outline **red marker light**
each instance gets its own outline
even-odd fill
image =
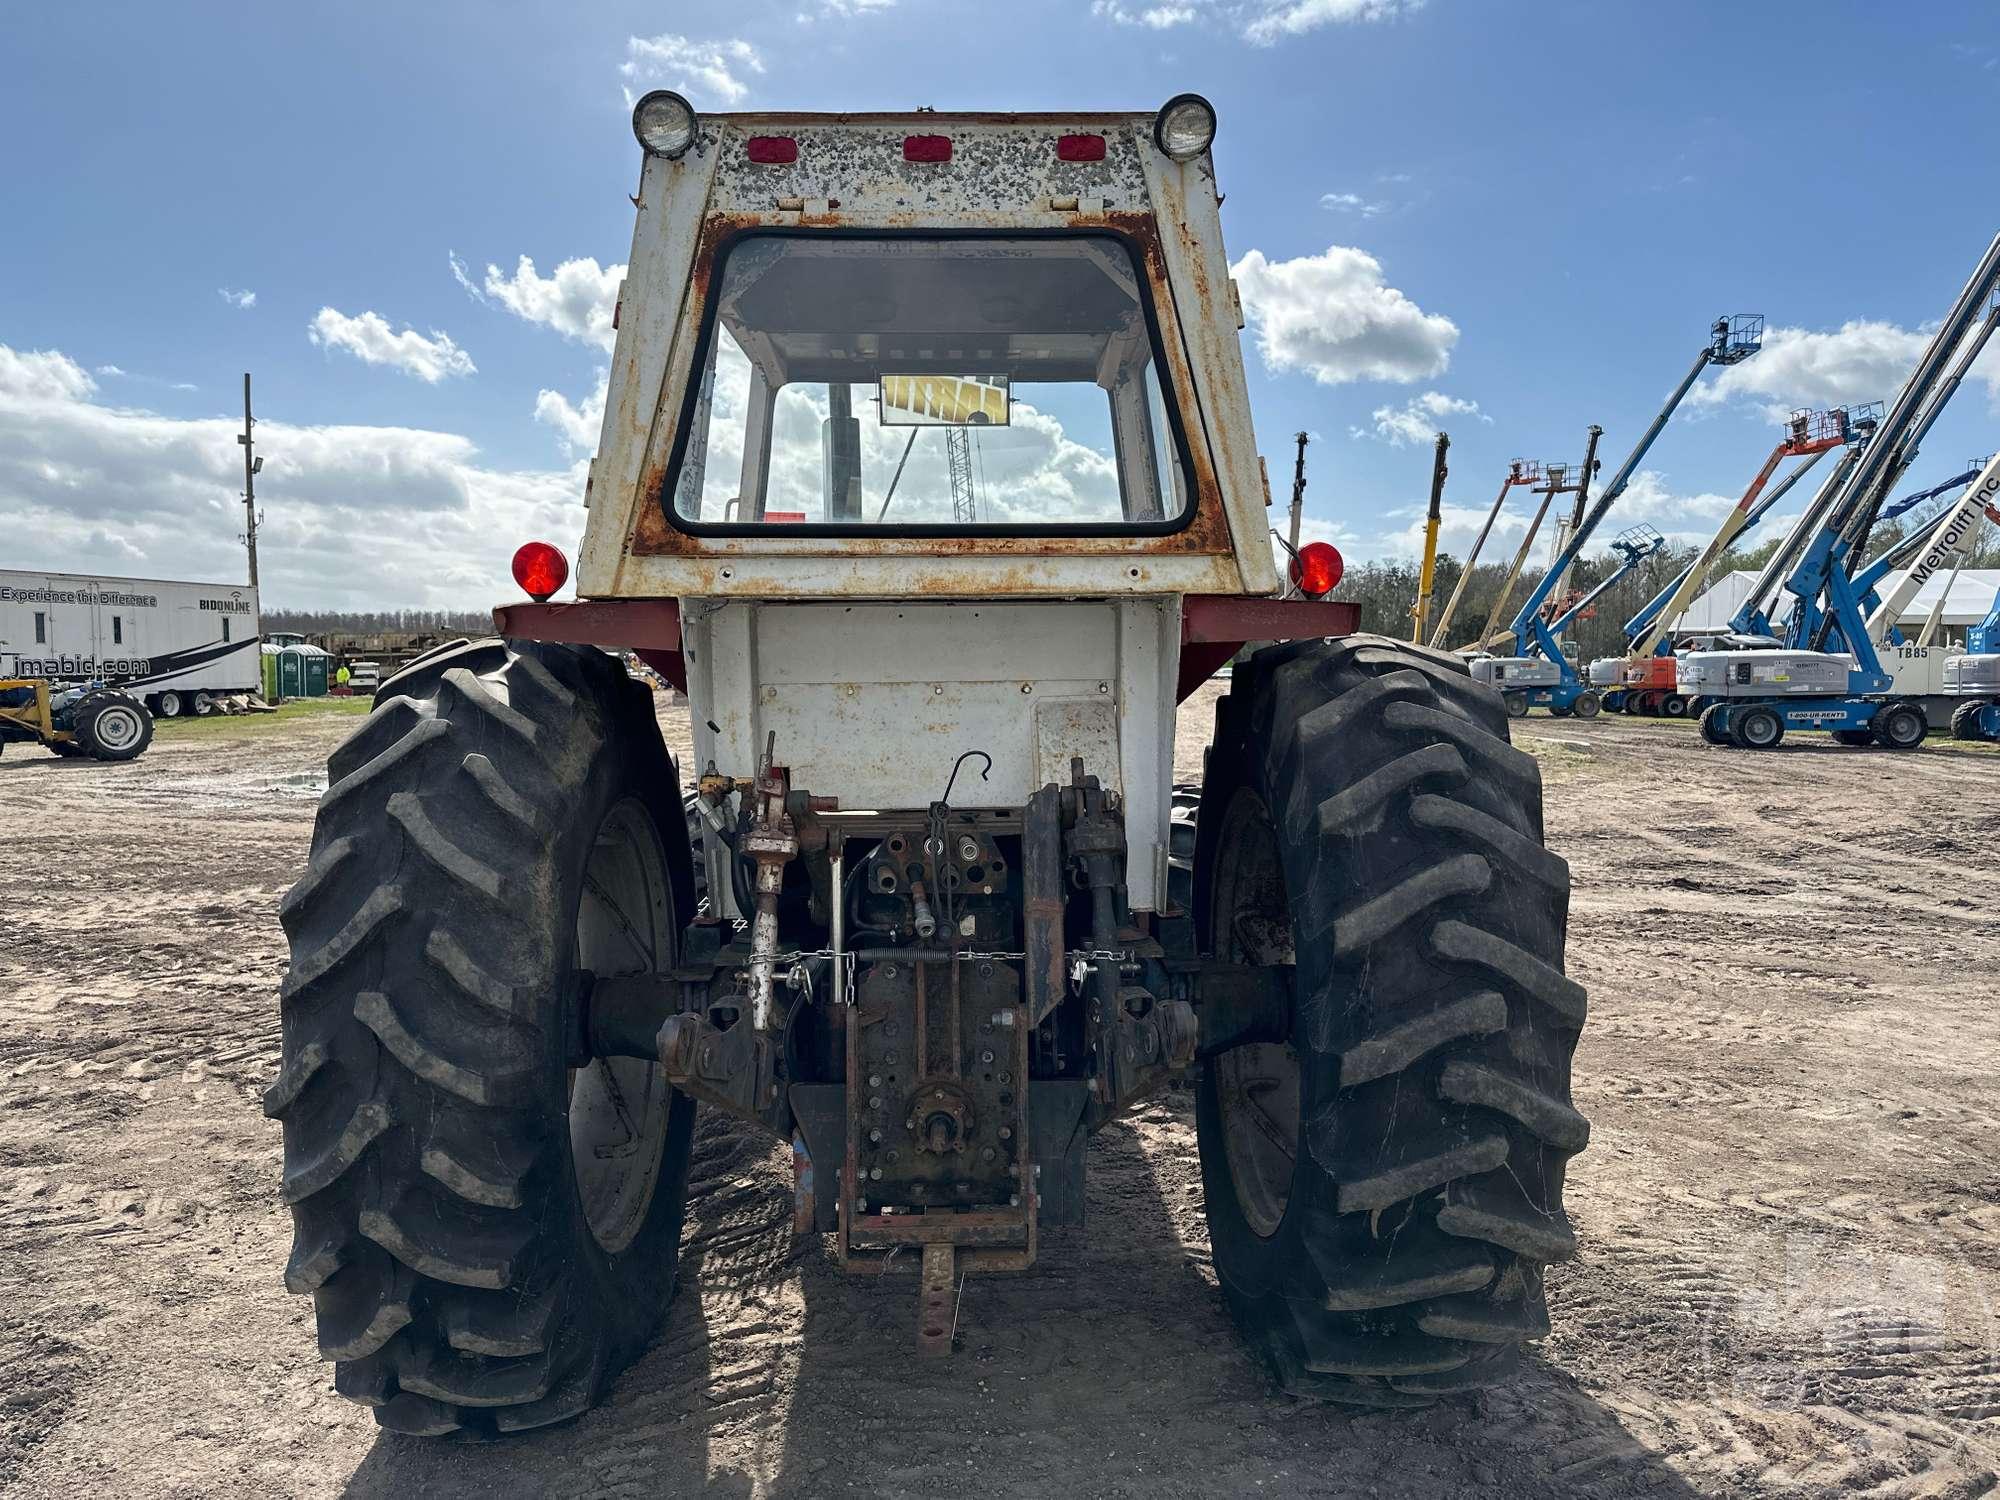
[[[1100,134],[1085,133],[1081,134],[1066,134],[1059,137],[1057,143],[1058,160],[1076,162],[1103,161],[1106,155],[1106,138]]]
[[[1300,547],[1290,566],[1290,577],[1302,593],[1317,599],[1329,593],[1337,586],[1344,572],[1344,561],[1339,551],[1329,543],[1313,542]]]
[[[939,135],[912,135],[906,137],[902,147],[905,161],[921,163],[942,163],[950,161],[952,154],[952,142],[950,137]]]
[[[512,558],[512,571],[515,582],[536,602],[544,602],[565,585],[569,575],[569,567],[562,552],[547,542],[532,541],[521,545]]]
[[[782,136],[753,136],[746,140],[746,150],[749,161],[756,164],[791,164],[798,160],[798,145],[795,138]]]

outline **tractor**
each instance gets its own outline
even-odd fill
[[[1568,1096],[1586,994],[1564,971],[1568,867],[1544,847],[1537,763],[1510,744],[1503,700],[1446,653],[1359,632],[1330,546],[1273,549],[1211,155],[1216,112],[1192,94],[1145,114],[703,114],[662,90],[638,100],[636,225],[577,565],[543,540],[520,546],[513,573],[530,600],[497,608],[495,637],[443,646],[382,682],[367,719],[332,756],[305,872],[283,901],[282,1063],[264,1105],[283,1124],[283,1192],[296,1228],[285,1284],[310,1298],[337,1390],[397,1433],[491,1437],[575,1418],[649,1342],[674,1295],[696,1111],[715,1111],[790,1148],[792,1222],[846,1272],[916,1290],[914,1356],[948,1356],[961,1280],[1035,1265],[1048,1231],[1084,1222],[1090,1137],[1172,1086],[1190,1089],[1216,1275],[1247,1348],[1284,1393],[1400,1408],[1503,1381],[1547,1325],[1543,1268],[1575,1252],[1561,1182],[1589,1130]],[[1175,707],[1232,660],[1197,796],[1173,783]],[[688,696],[694,762],[676,766],[625,651]]]
[[[134,760],[150,745],[154,731],[153,718],[143,703],[121,690],[100,683],[58,684],[35,678],[0,678],[0,749],[10,742],[41,744],[58,756],[116,762]]]

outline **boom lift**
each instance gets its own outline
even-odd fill
[[[1884,418],[1836,488],[1817,497],[1746,600],[1734,623],[1768,632],[1780,589],[1794,600],[1775,646],[1741,651],[1692,652],[1679,657],[1678,690],[1702,703],[1704,735],[1710,742],[1764,749],[1779,743],[1786,727],[1830,729],[1842,743],[1909,748],[1921,743],[1933,712],[1944,712],[1942,656],[1925,647],[1899,648],[1887,671],[1863,616],[1872,581],[1856,563],[1892,488],[1915,460],[1921,441],[1942,413],[2000,321],[2000,236],[1994,237]],[[1983,473],[1925,539],[1917,568],[1934,569],[1932,542],[1948,564],[1988,502]],[[1783,577],[1776,589],[1765,580]]]
[[[1595,659],[1589,666],[1589,681],[1601,693],[1605,710],[1632,712],[1637,710],[1622,686],[1629,661],[1628,654]],[[1659,619],[1667,603],[1694,567],[1692,561],[1671,579],[1621,627],[1629,646]],[[1807,459],[1759,501],[1737,534],[1738,541],[1750,533],[1817,461],[1817,455]]]
[[[1677,691],[1675,659],[1671,646],[1671,633],[1722,557],[1824,452],[1853,443],[1880,423],[1880,404],[1864,408],[1793,412],[1785,436],[1773,449],[1735,507],[1721,522],[1708,544],[1658,599],[1645,606],[1627,627],[1629,647],[1618,676],[1620,702],[1605,705],[1639,713],[1683,717],[1687,711],[1687,699]],[[1807,458],[1763,504],[1759,499],[1777,468],[1788,457]],[[1591,681],[1599,681],[1598,663],[1592,663]]]
[[[1510,463],[1508,472],[1466,558],[1458,580],[1439,617],[1428,644],[1435,649],[1443,649],[1458,606],[1472,578],[1479,557],[1511,489],[1519,485],[1538,485],[1543,479],[1541,464],[1523,459],[1515,459]]]
[[[1630,573],[1664,549],[1666,540],[1654,527],[1641,523],[1623,530],[1610,544],[1610,550],[1619,557],[1618,566],[1597,584],[1570,600],[1565,610],[1547,625],[1548,635],[1559,644],[1571,624],[1585,615],[1600,597],[1625,579]],[[1590,718],[1601,704],[1597,693],[1582,694],[1570,705],[1553,702],[1547,697],[1546,662],[1532,658],[1524,665],[1516,665],[1496,671],[1495,682],[1511,717],[1522,717],[1534,703],[1547,706],[1556,717],[1566,717],[1574,712]]]
[[[1970,536],[1987,520],[2000,518],[2000,455],[1980,477],[1918,542],[1921,550],[1884,592],[1871,615],[1862,615],[1872,579],[1859,585],[1837,566],[1829,573],[1827,623],[1847,645],[1843,652],[1781,648],[1692,653],[1680,657],[1680,690],[1705,700],[1701,717],[1703,737],[1710,743],[1762,750],[1777,746],[1788,727],[1831,730],[1840,744],[1875,744],[1897,750],[1916,749],[1928,732],[1931,692],[1911,691],[1881,656],[1895,621],[1926,580],[1950,567]],[[1929,647],[1897,647],[1898,652],[1928,653]]]
[[[790,1224],[846,1272],[914,1292],[912,1356],[951,1352],[962,1276],[1032,1269],[1051,1229],[1083,1225],[1090,1137],[1181,1079],[1191,1085],[1213,1267],[1242,1339],[1278,1387],[1297,1396],[1398,1408],[1509,1379],[1521,1344],[1547,1331],[1543,1267],[1576,1251],[1561,1184],[1590,1127],[1568,1102],[1585,992],[1562,972],[1570,874],[1542,845],[1539,776],[1495,696],[1441,652],[1357,630],[1328,543],[1295,548],[1298,599],[1280,595],[1211,150],[1215,111],[1191,94],[1150,112],[706,114],[659,90],[633,110],[644,163],[572,603],[564,553],[537,538],[514,558],[525,601],[496,610],[497,637],[440,648],[382,684],[369,717],[332,756],[307,867],[280,907],[291,959],[278,1001],[283,1060],[264,1107],[284,1123],[283,1190],[296,1229],[286,1286],[310,1297],[335,1389],[397,1432],[493,1437],[577,1417],[648,1344],[673,1296],[697,1108],[737,1120],[789,1157]],[[1175,705],[1250,641],[1217,707],[1184,895],[1171,876]],[[873,390],[891,425],[971,427],[996,462],[971,486],[908,475],[884,518],[899,440],[851,417]],[[690,698],[694,795],[661,741],[653,697],[609,651],[629,648]],[[869,1369],[893,1357],[872,1311],[856,1330],[818,1319],[809,1337],[863,1340]]]
[[[1964,699],[1955,707],[1949,727],[1954,739],[2000,741],[2000,591],[1996,591],[1994,603],[1982,621],[1967,632],[1965,654],[1951,658],[1946,665],[1946,690]]]
[[[1520,574],[1551,506],[1560,494],[1581,494],[1590,488],[1590,481],[1598,469],[1598,440],[1605,429],[1592,424],[1582,464],[1543,464],[1542,483],[1533,493],[1542,496],[1542,504],[1536,507],[1500,585],[1500,592],[1494,595],[1494,606],[1486,614],[1486,624],[1472,644],[1458,648],[1463,656],[1478,656],[1502,640],[1495,630],[1514,595],[1514,584],[1520,581]]]
[[[1490,683],[1516,685],[1528,703],[1544,704],[1557,713],[1575,712],[1580,717],[1594,717],[1601,706],[1600,695],[1586,683],[1561,648],[1556,632],[1544,616],[1544,607],[1570,565],[1579,556],[1610,507],[1621,497],[1643,458],[1704,369],[1711,365],[1731,366],[1755,355],[1762,342],[1762,315],[1734,315],[1716,319],[1705,346],[1570,538],[1557,562],[1523,604],[1513,624],[1517,655],[1510,658],[1489,658],[1472,663],[1474,677]]]
[[[1447,433],[1439,432],[1436,437],[1433,469],[1417,598],[1411,610],[1413,622],[1411,642],[1421,644],[1423,637],[1433,589],[1443,490],[1447,474],[1446,455],[1450,441]]]

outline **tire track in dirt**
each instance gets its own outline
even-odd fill
[[[2000,936],[1924,909],[1992,876],[1991,757],[1797,752],[1720,757],[1668,727],[1527,721],[1518,738],[1545,753],[1550,841],[1575,867],[1570,969],[1593,990],[1575,1086],[1595,1134],[1569,1181],[1583,1255],[1549,1276],[1554,1332],[1514,1386],[1418,1413],[1358,1414],[1276,1400],[1239,1351],[1209,1266],[1190,1111],[1169,1094],[1093,1146],[1087,1232],[1053,1231],[1036,1272],[967,1283],[953,1360],[913,1360],[914,1286],[843,1279],[818,1241],[792,1242],[788,1153],[713,1119],[698,1137],[680,1292],[652,1349],[575,1426],[480,1450],[379,1437],[365,1413],[334,1400],[312,1347],[309,1308],[278,1287],[288,1230],[276,1197],[277,1141],[256,1100],[275,1067],[276,901],[303,857],[318,766],[345,725],[294,725],[257,746],[171,737],[111,778],[6,758],[0,803],[32,793],[44,862],[0,872],[0,1209],[0,1487],[34,1500],[106,1495],[653,1495],[702,1487],[724,1495],[829,1493],[1168,1496],[1214,1493],[1433,1495],[1986,1495],[2000,1460],[2000,1392],[1987,1331],[2000,1275],[2000,1171],[1993,1168]],[[1213,692],[1182,715],[1181,774],[1197,771]],[[1919,879],[1939,806],[1974,810],[1944,820],[1938,881]],[[1861,826],[1854,842],[1791,833],[1831,815]],[[1891,904],[1861,902],[1862,868],[1895,886]],[[663,708],[663,729],[685,743],[685,715]]]

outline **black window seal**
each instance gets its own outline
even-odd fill
[[[1110,227],[994,230],[964,229],[760,226],[735,231],[717,242],[707,279],[711,294],[694,352],[666,476],[653,500],[669,527],[689,536],[731,538],[1069,538],[1132,539],[1175,535],[1194,524],[1202,499],[1178,397],[1170,382],[1160,323],[1138,245],[1131,236]],[[743,241],[762,237],[776,238],[949,240],[1098,239],[1116,242],[1130,260],[1134,272],[1172,440],[1184,477],[1189,501],[1179,516],[1156,521],[1080,522],[996,525],[706,522],[681,517],[674,501],[719,315],[721,276],[729,254]],[[1171,475],[1160,475],[1161,490],[1172,490]]]

